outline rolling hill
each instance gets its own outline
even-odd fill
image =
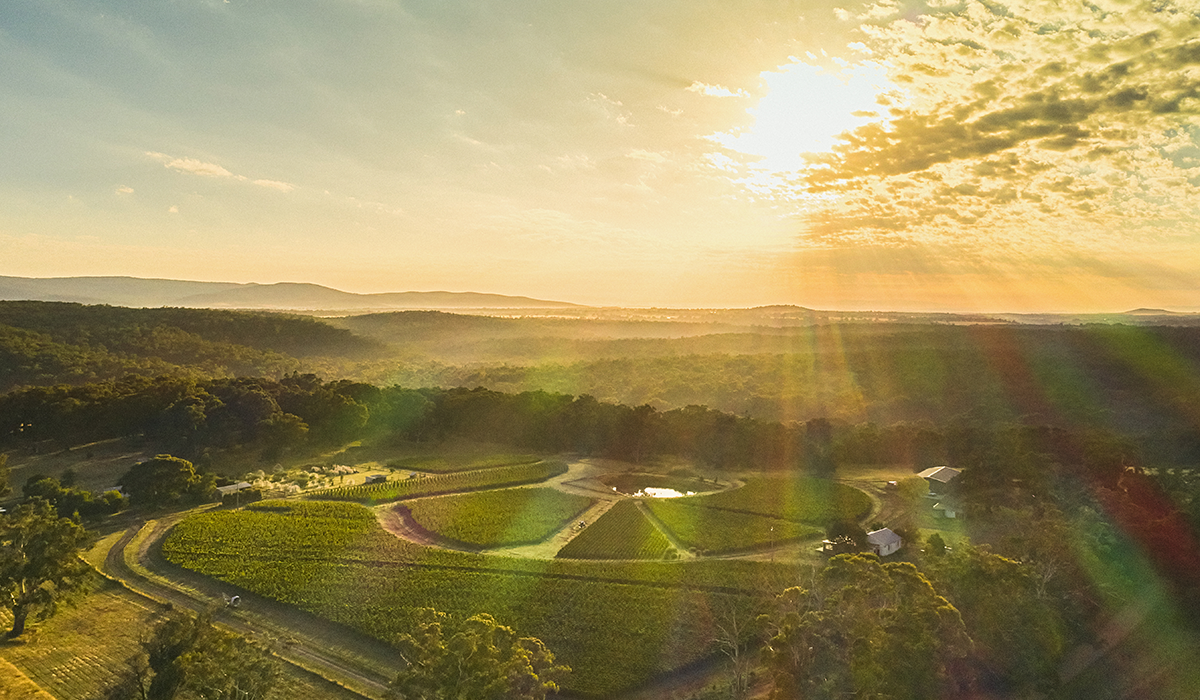
[[[172,306],[198,308],[231,308],[324,311],[425,309],[550,308],[581,308],[575,304],[516,296],[470,292],[400,292],[369,294],[357,294],[308,283],[245,284],[122,277],[85,277],[33,278],[0,276],[0,301],[53,301],[140,307]]]

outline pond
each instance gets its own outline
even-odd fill
[[[694,495],[699,492],[715,490],[715,485],[702,482],[698,479],[646,474],[621,474],[602,478],[603,482],[617,492],[631,497],[674,498]]]

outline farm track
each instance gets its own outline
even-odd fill
[[[534,544],[491,550],[489,554],[519,558],[540,559],[545,560],[555,558],[558,551],[578,535],[583,530],[577,527],[578,522],[592,523],[610,509],[619,500],[610,498],[598,501],[574,517],[559,530],[542,542]]]
[[[680,559],[693,559],[697,556],[679,540],[673,531],[664,524],[661,519],[650,510],[643,501],[637,500],[637,507],[642,513],[645,518],[667,539],[678,554]]]
[[[199,612],[212,609],[213,603],[232,591],[241,596],[244,608],[239,611],[220,607],[214,617],[216,622],[240,634],[278,642],[270,645],[281,659],[306,673],[347,689],[366,698],[383,698],[391,674],[398,671],[395,652],[381,642],[277,602],[168,565],[156,560],[153,550],[173,523],[159,522],[143,548],[134,553],[140,564],[166,581],[153,580],[133,570],[126,561],[126,549],[141,528],[132,526],[106,554],[103,571],[143,596]],[[345,649],[349,654],[333,654],[330,648]]]

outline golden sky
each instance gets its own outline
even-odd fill
[[[351,291],[472,290],[608,305],[731,306],[788,303],[823,308],[1116,311],[1145,306],[1200,310],[1200,2],[861,3],[712,0],[572,3],[526,0],[127,1],[7,0],[0,16],[0,275],[125,275],[223,281],[310,281]]]

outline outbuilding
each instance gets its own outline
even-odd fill
[[[902,545],[902,538],[894,532],[888,528],[884,528],[867,533],[867,541],[872,552],[881,557],[889,555],[899,550]]]
[[[951,483],[961,474],[960,470],[954,469],[947,466],[938,466],[929,468],[920,472],[919,476],[926,480],[931,494],[941,495],[947,493],[951,487]]]
[[[217,490],[222,497],[233,494],[252,487],[252,484],[243,481],[223,486],[216,487]]]

